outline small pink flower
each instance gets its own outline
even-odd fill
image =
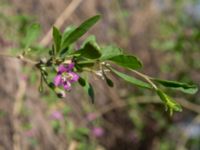
[[[51,115],[52,119],[58,120],[62,120],[64,118],[62,113],[58,111],[54,111]]]
[[[54,79],[54,85],[57,86],[63,86],[64,89],[68,91],[71,90],[71,83],[76,82],[77,82],[79,78],[78,74],[76,74],[76,73],[72,71],[74,67],[74,63],[73,62],[67,65],[62,64],[62,65],[59,66],[57,75],[56,76]]]
[[[98,138],[98,137],[102,137],[104,134],[105,133],[103,128],[99,127],[94,127],[92,130],[92,132],[93,136],[94,136]]]
[[[86,117],[88,121],[92,121],[96,119],[97,117],[95,113],[89,113]]]

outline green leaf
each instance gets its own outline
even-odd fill
[[[86,91],[90,98],[92,103],[94,103],[95,98],[94,91],[94,90],[91,84],[87,82],[86,83],[84,87],[85,91]]]
[[[90,42],[88,43],[85,44],[87,45],[83,46],[85,47],[79,50],[72,54],[78,55],[76,54],[79,54],[80,57],[84,57],[90,59],[96,59],[101,57],[101,54],[98,48],[99,47],[97,47],[91,43]]]
[[[88,135],[90,131],[88,128],[84,127],[79,127],[79,129],[78,127],[76,131],[80,134],[84,135]]]
[[[116,73],[115,74],[123,79],[128,82],[142,88],[152,89],[151,85],[150,85],[147,83],[137,79],[133,77],[120,72],[119,72],[116,70],[112,68],[111,67],[112,72]]]
[[[109,85],[107,86],[114,87],[114,85],[113,81],[106,76],[105,77],[106,83]]]
[[[96,40],[96,37],[94,35],[90,35],[90,36],[85,39],[87,40],[84,40],[83,45],[82,43],[81,48],[84,48],[86,44],[90,42],[91,43],[94,45],[96,45],[98,47],[100,46],[97,45]],[[101,48],[99,48],[99,49],[100,49]]]
[[[87,137],[89,133],[89,129],[88,128],[80,127],[78,128],[74,131],[74,132],[72,137],[76,139],[77,140],[82,140],[86,138],[86,135]]]
[[[104,70],[103,73],[103,77],[104,77],[106,82],[109,87],[114,87],[114,84],[112,80],[108,78]]]
[[[100,16],[98,15],[95,16],[90,18],[84,22],[77,28],[68,35],[67,38],[64,39],[62,47],[64,49],[74,42],[76,41],[90,29],[100,18]]]
[[[101,56],[100,60],[107,60],[119,55],[122,55],[123,53],[122,49],[121,49],[117,47],[112,45],[113,46],[109,46],[102,48],[101,49],[102,56]]]
[[[73,25],[69,25],[71,26],[66,27],[62,36],[63,36],[62,43],[63,45],[63,42],[67,39],[65,38],[69,38],[68,37],[77,27]]]
[[[61,51],[60,50],[61,43],[62,37],[62,36],[59,30],[55,27],[53,27],[53,35],[54,43],[56,51],[57,52]]]
[[[162,91],[159,89],[156,91],[161,100],[165,103],[167,109],[169,109],[170,115],[172,115],[174,110],[175,111],[181,112],[182,110],[181,106],[173,99],[166,94]]]
[[[63,36],[62,34],[61,47],[60,56],[65,56],[65,54],[70,53],[72,53],[74,49],[73,50],[73,45],[71,44],[70,46],[63,48],[64,41],[65,41],[67,37],[68,39],[68,36],[77,28],[74,26],[68,26],[65,30]]]
[[[79,81],[78,79],[79,84],[83,87],[86,86],[86,81],[81,77],[79,77]]]
[[[129,69],[138,69],[142,67],[142,64],[137,57],[129,55],[119,55],[114,57],[113,57],[109,59],[111,61],[115,63],[116,63],[116,64]]]
[[[26,35],[24,39],[23,40],[23,44],[25,45],[25,49],[28,49],[26,48],[30,47],[31,44],[36,41],[39,36],[40,32],[40,25],[38,24],[33,24],[29,27],[28,27]]]
[[[154,81],[166,87],[171,88],[182,91],[183,92],[189,94],[194,94],[198,91],[198,87],[195,85],[188,85],[190,84],[174,81],[165,80],[157,79],[153,79]]]

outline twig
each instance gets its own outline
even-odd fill
[[[34,65],[36,65],[38,62],[32,60],[24,57],[23,55],[17,55],[17,56],[5,53],[0,53],[0,57],[6,57],[11,58],[18,59],[24,62]]]
[[[182,99],[176,99],[176,101],[182,105],[184,107],[189,110],[200,114],[200,105],[192,103],[186,100]]]
[[[58,18],[53,25],[54,26],[58,27],[56,28],[61,28],[61,27],[68,18],[68,17],[72,16],[71,15],[79,5],[82,1],[83,0],[72,0],[70,4],[69,4]],[[51,28],[43,38],[40,43],[41,45],[46,46],[49,44],[52,39],[51,32],[52,34],[52,30]]]
[[[13,149],[16,150],[20,150],[21,148],[20,133],[21,135],[21,126],[19,118],[21,110],[23,106],[23,97],[25,93],[26,86],[26,82],[24,81],[19,81],[19,86],[18,90],[16,94],[16,98],[14,103],[13,114],[13,118],[14,116],[13,120],[14,124],[13,122],[14,127],[13,142],[14,142]]]
[[[152,86],[155,91],[159,90],[158,89],[158,87],[151,81],[151,77],[148,76],[142,73],[135,70],[130,69],[132,70],[131,71],[139,76],[145,80]],[[109,64],[104,64],[105,67],[111,71],[112,71],[112,69]]]
[[[135,70],[131,70],[131,71],[144,79],[156,90],[158,90],[157,86],[151,81],[150,77],[149,77],[146,75]]]

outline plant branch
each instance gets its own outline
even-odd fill
[[[34,65],[36,65],[38,62],[35,61],[24,57],[23,55],[17,55],[17,56],[5,53],[0,53],[0,57],[6,57],[11,58],[18,59],[24,62]]]
[[[153,90],[158,90],[158,87],[151,81],[150,77],[149,77],[146,75],[142,73],[135,70],[131,70],[131,71],[144,79],[155,89]]]

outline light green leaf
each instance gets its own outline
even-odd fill
[[[25,49],[29,48],[32,43],[36,41],[39,36],[40,32],[41,28],[40,30],[40,25],[38,24],[33,24],[29,27],[28,27],[26,35],[24,39],[23,38],[23,43],[25,47]]]
[[[102,48],[101,49],[102,56],[101,56],[100,60],[107,60],[119,55],[122,55],[123,53],[122,49],[121,49],[117,47],[112,45],[113,46],[109,46]]]
[[[94,44],[98,47],[100,46],[97,46],[96,39],[97,38],[93,35],[90,35],[90,36],[85,39],[87,40],[84,40],[83,45],[82,43],[81,48],[85,47],[86,44],[90,42],[91,43],[94,45]],[[100,49],[100,48],[99,47],[99,49]]]
[[[80,57],[84,57],[90,59],[96,59],[100,57],[101,57],[101,55],[100,50],[96,46],[89,42],[90,43],[86,43],[84,47],[85,48],[83,48],[79,50],[74,53],[71,53],[77,55],[78,53]]]
[[[134,56],[130,55],[119,55],[114,57],[113,57],[109,59],[111,61],[115,63],[116,63],[116,64],[129,69],[135,69],[133,70],[137,69],[140,69],[142,66],[142,64],[138,58]]]
[[[116,70],[112,68],[111,67],[111,71],[115,73],[116,75],[120,77],[126,81],[139,87],[150,89],[152,89],[151,85],[150,85],[147,83],[137,79],[133,77],[120,72],[119,72]]]
[[[62,47],[64,49],[74,42],[76,41],[90,29],[100,18],[100,16],[98,15],[95,16],[90,18],[84,22],[77,28],[68,35],[64,40],[62,44],[63,44]]]
[[[65,30],[63,36],[62,34],[61,47],[60,56],[64,57],[67,53],[72,53],[74,51],[73,44],[70,45],[70,46],[63,49],[63,44],[66,38],[68,38],[68,37],[76,28],[77,27],[70,25],[72,26],[68,26]]]
[[[171,88],[182,91],[183,92],[189,94],[194,94],[198,91],[198,87],[195,85],[188,85],[190,84],[174,81],[165,80],[157,79],[153,79],[154,81],[166,87]]]
[[[71,25],[69,26],[65,29],[63,34],[62,37],[63,37],[61,43],[61,45],[63,45],[65,40],[66,40],[71,33],[78,27]]]
[[[54,45],[57,53],[58,52],[60,51],[61,42],[62,38],[62,36],[59,30],[55,27],[53,27],[53,33]]]
[[[163,92],[163,91],[159,89],[156,91],[161,100],[165,103],[167,109],[169,109],[170,115],[172,115],[174,110],[175,111],[181,112],[182,110],[181,106],[173,99]]]

